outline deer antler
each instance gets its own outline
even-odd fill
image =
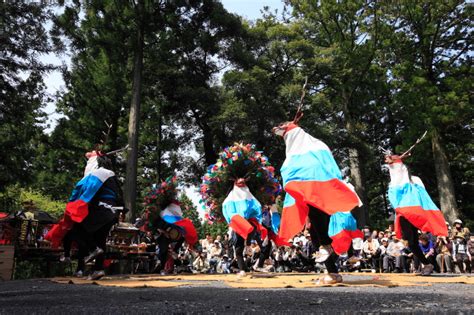
[[[108,129],[107,128],[107,132],[102,131],[103,136],[104,134],[104,139],[101,140],[101,145],[105,146],[105,145],[107,142],[113,125],[112,124],[108,124],[107,120],[106,122],[105,120],[104,122]]]
[[[426,135],[427,133],[427,131],[425,131],[421,137],[416,140],[415,144],[414,144],[406,151],[400,156],[400,160],[401,159],[410,154],[410,152],[414,149],[417,144],[419,144]]]
[[[393,153],[392,154],[391,150],[383,148],[384,147],[379,146],[379,150],[386,156],[387,155],[392,155]]]
[[[107,155],[106,156],[115,154],[119,153],[128,149],[129,145],[127,144],[126,146],[120,149],[114,150],[106,153],[103,155]]]
[[[293,120],[293,123],[298,124],[298,123],[303,116],[302,107],[303,107],[303,103],[306,93],[306,86],[308,81],[308,77],[306,75],[305,80],[305,82],[302,88],[302,93],[299,104],[297,108],[297,111]]]

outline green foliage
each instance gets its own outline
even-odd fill
[[[186,218],[190,219],[193,223],[197,231],[200,233],[202,227],[201,220],[198,213],[197,208],[193,203],[191,199],[184,193],[182,193],[179,198],[179,200],[183,214],[183,217]]]
[[[225,235],[228,231],[228,226],[227,222],[223,221],[220,222],[204,222],[201,229],[200,234],[200,238],[204,238],[206,234],[210,234],[214,238],[219,235],[221,236]]]
[[[42,134],[41,126],[44,122],[44,115],[42,108],[48,100],[42,76],[52,67],[39,61],[39,55],[51,52],[50,44],[44,26],[50,18],[50,13],[46,4],[30,2],[1,2],[0,7],[0,27],[2,31],[2,55],[0,62],[0,191],[11,184],[20,183],[24,184],[32,182],[30,167],[35,159],[35,151]]]
[[[0,190],[9,189],[3,196],[3,205],[14,208],[21,194],[44,201],[44,208],[59,209],[51,204],[56,200],[65,201],[82,173],[85,162],[84,154],[99,142],[106,127],[104,120],[113,125],[107,149],[121,148],[126,142],[133,64],[137,27],[144,26],[144,54],[142,99],[138,167],[138,192],[178,171],[188,183],[198,184],[208,165],[215,164],[221,149],[235,142],[253,143],[267,154],[277,169],[285,158],[284,143],[270,133],[271,128],[283,121],[292,119],[305,77],[309,79],[302,126],[311,134],[328,144],[345,175],[358,175],[365,199],[373,225],[383,225],[390,210],[385,197],[389,176],[381,170],[380,146],[398,151],[408,148],[426,128],[430,131],[426,141],[420,144],[407,162],[414,174],[420,176],[435,201],[439,200],[439,185],[444,182],[435,175],[440,163],[434,160],[429,135],[439,134],[452,176],[455,195],[462,217],[466,220],[474,217],[474,174],[472,137],[474,110],[472,103],[472,5],[460,0],[436,1],[325,1],[291,0],[282,17],[265,10],[260,20],[248,21],[226,11],[220,2],[214,0],[145,2],[142,11],[132,2],[106,0],[65,3],[54,17],[47,5],[39,3],[7,2],[0,3],[5,55],[0,61]],[[42,77],[51,67],[38,61],[38,55],[56,50],[68,52],[72,55],[71,66],[62,70],[66,88],[57,95],[57,111],[65,116],[47,136],[41,131],[44,115],[41,110],[48,101]],[[202,231],[220,231],[220,223],[203,226]],[[116,173],[121,177],[126,173],[118,158]],[[23,193],[10,190],[13,183],[25,188]],[[49,35],[43,27],[51,21],[54,27]]]
[[[32,201],[37,208],[50,214],[55,218],[59,218],[63,215],[66,205],[66,201],[59,201],[53,200],[49,195],[45,195],[41,192],[28,188],[22,188],[18,186],[8,186],[4,192],[0,193],[0,204],[5,208],[0,210],[1,211],[5,211],[13,213],[15,211],[21,210],[21,205],[23,202]]]

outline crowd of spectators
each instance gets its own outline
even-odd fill
[[[339,256],[337,263],[340,271],[351,272],[376,272],[413,273],[420,270],[421,264],[408,247],[406,241],[397,237],[391,224],[386,230],[371,230],[367,227],[363,229],[364,238],[354,239],[348,252]],[[179,273],[183,272],[196,273],[234,273],[239,271],[235,258],[231,239],[228,234],[214,238],[210,235],[206,235],[193,250],[183,245],[178,253],[170,251],[169,260],[165,269],[167,273]],[[470,273],[472,269],[474,252],[474,236],[463,224],[460,220],[456,220],[452,228],[448,225],[449,233],[448,237],[437,237],[430,234],[419,232],[419,245],[422,251],[435,268],[435,272],[450,273]],[[265,262],[263,268],[257,268],[257,261],[260,256],[261,249],[255,240],[246,246],[244,253],[245,264],[248,271],[255,270],[270,272],[324,272],[324,264],[316,263],[314,258],[317,254],[318,247],[313,246],[309,232],[305,230],[291,240],[291,246],[273,247],[270,256]]]

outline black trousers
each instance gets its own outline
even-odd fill
[[[418,261],[426,265],[431,263],[425,256],[421,250],[419,246],[418,235],[418,229],[414,226],[404,217],[400,217],[400,220],[399,220],[402,233],[402,238],[408,242],[408,246]]]
[[[94,242],[95,247],[97,247],[101,248],[104,252],[104,253],[97,256],[95,260],[95,270],[103,270],[103,266],[105,257],[106,247],[106,243],[107,237],[111,229],[115,223],[116,222],[110,222],[102,227],[92,234],[93,244]]]
[[[234,246],[235,252],[235,256],[239,270],[244,271],[246,271],[246,266],[243,255],[244,250],[246,245],[250,245],[251,240],[255,240],[261,249],[262,249],[262,241],[260,235],[255,231],[257,231],[255,226],[251,223],[250,224],[254,227],[253,231],[248,234],[247,240],[246,240],[241,236],[236,233],[237,238],[236,242]],[[264,259],[263,261],[262,259],[262,267],[263,265]],[[270,245],[270,251],[271,249],[271,243]],[[259,260],[259,265],[260,263],[260,258]]]
[[[78,249],[77,255],[78,263],[76,271],[85,271],[85,264],[84,259],[88,253],[88,249],[83,239],[84,231],[81,232],[80,225],[75,224],[71,230],[66,234],[63,240],[63,244],[64,252],[65,257],[70,257],[71,253],[71,247],[73,242],[76,242]]]
[[[309,206],[309,211],[308,215],[311,225],[310,231],[311,239],[315,247],[330,245],[332,241],[328,234],[330,216],[324,212],[312,206]],[[337,256],[334,252],[324,263],[329,274],[330,273],[339,273],[336,265]]]
[[[172,240],[168,238],[163,235],[162,235],[157,239],[157,243],[159,248],[158,260],[159,259],[161,263],[159,270],[160,272],[164,267],[166,263],[168,257],[169,245],[173,243],[173,242],[177,242],[176,243],[173,249],[176,253],[182,245],[184,241],[183,237],[178,240],[179,241]]]

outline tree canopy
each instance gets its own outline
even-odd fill
[[[460,217],[474,224],[474,184],[472,78],[472,32],[473,6],[466,1],[329,1],[287,0],[282,15],[264,9],[260,18],[250,21],[230,12],[217,0],[175,1],[138,0],[125,2],[107,1],[63,1],[59,4],[8,2],[1,3],[2,51],[0,59],[0,142],[3,149],[0,155],[0,192],[15,186],[30,189],[56,200],[66,200],[75,182],[79,180],[84,166],[84,154],[101,140],[109,123],[112,127],[106,149],[117,149],[130,143],[130,123],[136,122],[136,186],[126,186],[138,194],[132,201],[140,212],[144,188],[174,174],[189,185],[198,185],[208,165],[215,163],[219,151],[235,142],[253,143],[267,155],[278,172],[285,156],[283,142],[271,134],[271,127],[293,118],[304,81],[308,77],[308,92],[304,102],[304,117],[301,124],[309,133],[327,143],[346,177],[350,178],[364,202],[363,212],[367,223],[375,227],[384,225],[391,211],[386,196],[389,177],[382,169],[381,147],[400,152],[406,149],[427,129],[428,135],[407,161],[412,173],[422,178],[428,190],[449,221]],[[40,54],[70,54],[70,66],[61,69],[66,88],[54,98],[57,112],[63,114],[52,131],[46,133],[44,107],[52,98],[46,93],[43,78],[53,67],[39,61]],[[130,157],[130,151],[113,162],[121,180],[130,175],[123,162]],[[183,196],[187,216],[198,222],[191,200]]]

